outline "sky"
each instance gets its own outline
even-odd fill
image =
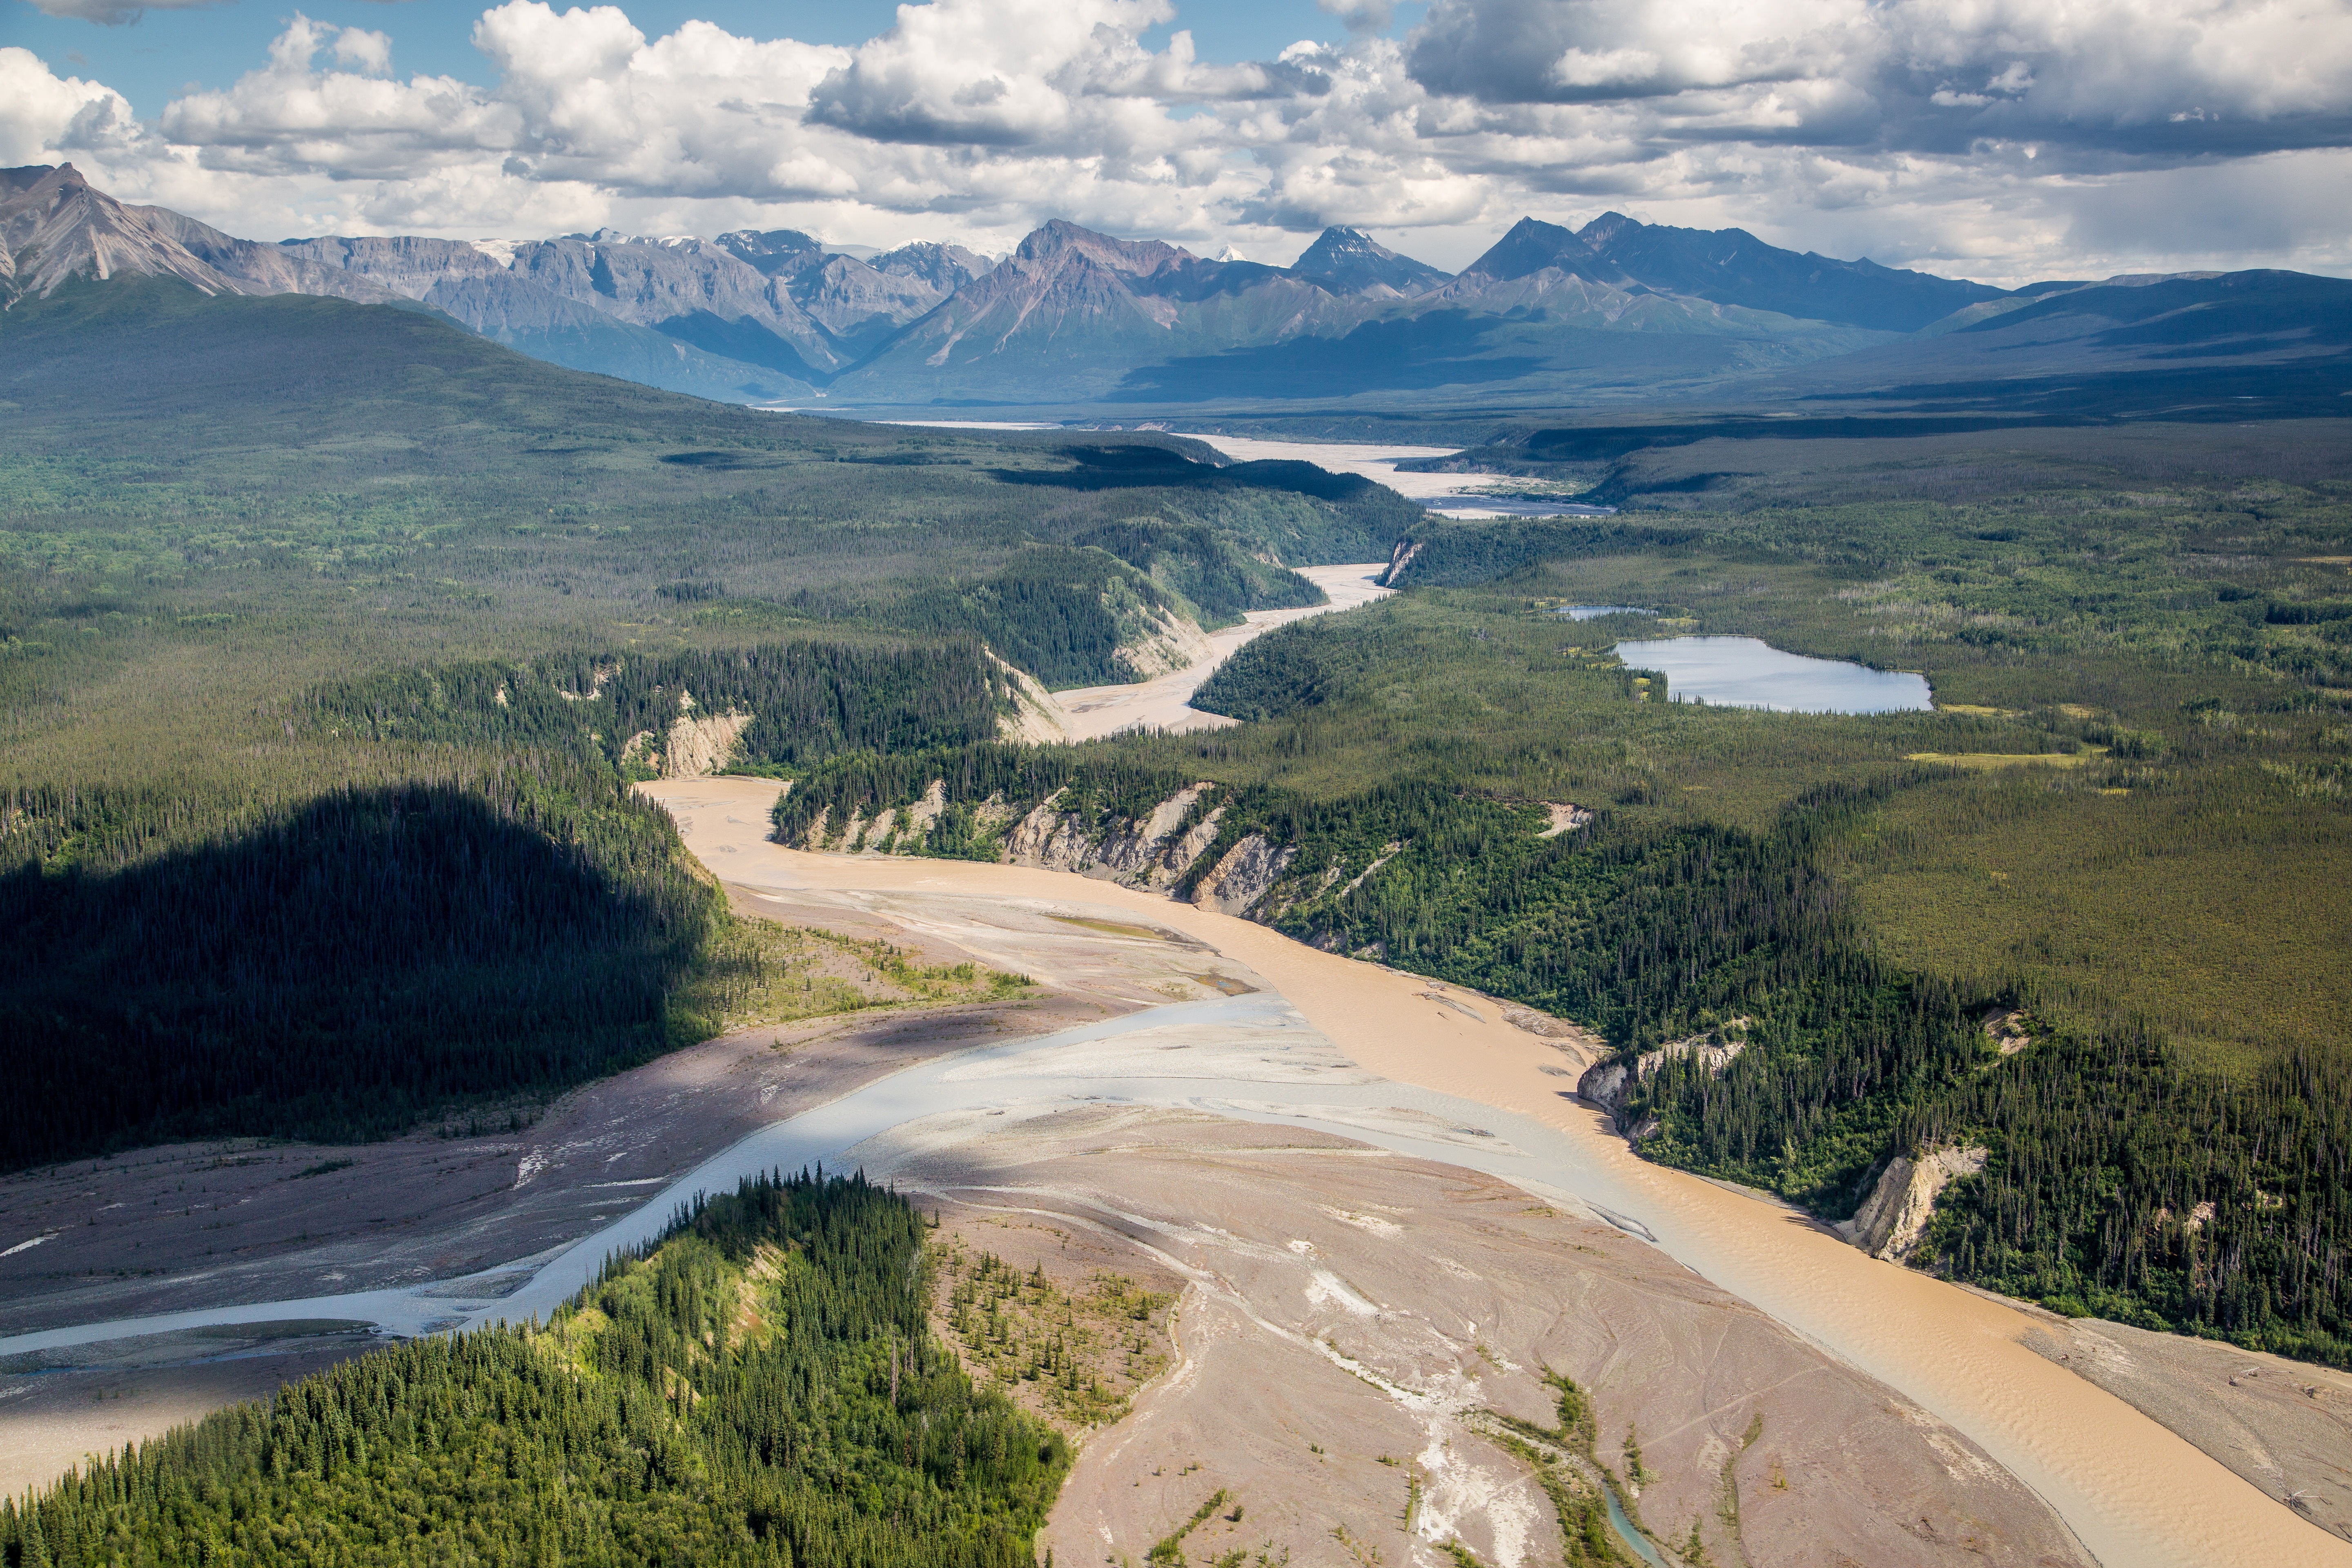
[[[386,232],[517,239],[605,227],[654,236],[791,226],[848,245],[942,238],[1000,253],[1047,217],[1283,265],[1328,224],[1356,226],[1406,254],[1458,269],[1523,215],[1576,226],[1611,209],[1653,223],[1747,229],[1774,244],[1998,282],[2263,266],[2352,275],[2352,0],[665,0],[562,8],[536,0],[0,0],[0,166],[71,161],[102,189],[257,238]]]

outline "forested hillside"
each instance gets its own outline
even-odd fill
[[[712,1034],[745,960],[729,942],[724,901],[686,857],[667,817],[622,791],[611,772],[525,755],[503,762],[416,760],[380,784],[276,795],[155,785],[25,789],[1,795],[0,917],[12,935],[0,954],[0,1036],[9,1042],[0,1082],[0,1169],[185,1136],[256,1133],[331,1140],[388,1135],[449,1104],[564,1088]]]
[[[2120,494],[2014,455],[1999,500],[1960,501],[1918,491],[1986,482],[1982,461],[1843,482],[1912,490],[1902,505],[1722,505],[1586,524],[1436,526],[1517,551],[1490,588],[1413,591],[1360,613],[1300,623],[1250,644],[1202,689],[1201,704],[1258,721],[1244,728],[1019,756],[991,747],[880,758],[845,754],[815,769],[777,814],[782,837],[875,822],[940,779],[947,804],[924,849],[994,858],[1021,832],[1118,849],[1154,806],[1204,780],[1178,829],[1210,825],[1188,860],[1145,868],[1181,896],[1230,886],[1230,865],[1264,868],[1249,914],[1298,937],[1538,1005],[1601,1030],[1628,1059],[1732,1027],[1738,1052],[1656,1058],[1619,1113],[1647,1155],[1777,1191],[1832,1219],[1853,1214],[1891,1157],[1955,1143],[1987,1146],[1985,1169],[1949,1186],[1916,1262],[2059,1308],[2189,1330],[2342,1364],[2352,1357],[2352,981],[2339,957],[2352,935],[2352,749],[2336,619],[2347,534],[2340,479],[2252,486],[2168,475],[2165,491]],[[1854,719],[1689,707],[1610,652],[1621,636],[1746,631],[1806,652],[1927,670],[1940,710]],[[1643,605],[1659,615],[1566,621],[1563,602]]]
[[[341,1138],[385,1136],[452,1108],[535,1100],[713,1032],[782,962],[698,876],[665,820],[625,797],[627,776],[736,764],[789,773],[845,751],[965,744],[994,737],[1018,670],[1058,686],[1112,682],[1155,667],[1193,626],[1317,596],[1285,563],[1379,557],[1420,512],[1391,494],[1298,465],[1236,474],[1189,442],[901,428],[751,412],[551,367],[457,330],[429,312],[306,297],[208,298],[165,279],[69,284],[0,315],[0,910],[14,938],[0,957],[0,1164],[11,1167],[160,1139],[229,1133]]]
[[[1063,1439],[994,1392],[981,1392],[929,1330],[922,1217],[897,1195],[852,1176],[748,1180],[736,1194],[699,1201],[644,1254],[619,1258],[547,1322],[426,1339],[372,1354],[114,1456],[30,1499],[0,1501],[0,1557],[13,1564],[83,1568],[107,1563],[401,1564],[457,1561],[793,1565],[807,1568],[1015,1568],[1034,1563],[1033,1542],[1069,1463]]]
[[[373,741],[429,741],[503,748],[539,748],[601,763],[617,772],[653,772],[678,722],[716,718],[722,729],[710,736],[719,763],[732,759],[755,767],[798,768],[845,750],[888,751],[992,739],[1011,701],[1009,679],[975,645],[894,646],[800,642],[750,645],[668,655],[583,652],[514,662],[477,661],[387,672],[315,689],[305,700],[310,723],[335,736],[348,732]]]

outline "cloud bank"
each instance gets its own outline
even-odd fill
[[[524,235],[599,226],[703,234],[746,225],[793,226],[872,243],[948,234],[998,249],[1048,216],[1284,261],[1326,223],[1353,224],[1455,266],[1523,212],[1570,222],[1614,205],[1654,221],[1749,227],[1773,242],[2008,281],[2142,268],[2252,263],[2352,270],[2352,4],[2324,0],[1440,0],[1401,38],[1385,0],[1316,0],[1350,26],[1344,45],[1297,44],[1272,60],[1204,61],[1171,0],[937,0],[901,6],[895,27],[853,48],[739,36],[698,20],[650,39],[621,8],[507,0],[473,26],[491,83],[396,73],[397,37],[293,16],[253,69],[226,89],[186,94],[145,121],[104,84],[60,75],[26,49],[0,48],[0,157],[16,163],[71,159],[121,195],[173,205],[240,233],[401,232]],[[112,0],[48,0],[49,7],[106,22],[131,14]]]

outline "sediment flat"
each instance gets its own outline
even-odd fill
[[[1386,1542],[1396,1562],[1437,1568],[1454,1537],[1504,1568],[1540,1562],[1557,1544],[1494,1420],[1545,1421],[1542,1368],[1568,1373],[1591,1390],[1606,1461],[1638,1437],[1630,1500],[1661,1540],[1699,1531],[1714,1561],[2162,1564],[2352,1563],[2352,1551],[2165,1426],[2183,1385],[2149,1346],[2114,1394],[2072,1369],[2046,1316],[1870,1258],[1788,1209],[1642,1161],[1568,1090],[1587,1043],[1486,997],[1312,950],[1253,923],[1092,879],[1025,868],[787,851],[764,837],[776,786],[743,779],[650,784],[740,908],[1029,973],[1037,994],[984,1016],[816,1021],[806,1035],[719,1040],[570,1095],[519,1140],[402,1140],[342,1156],[379,1163],[317,1173],[217,1159],[198,1180],[252,1184],[178,1215],[151,1213],[194,1168],[193,1149],[110,1172],[89,1161],[0,1184],[0,1214],[39,1224],[89,1207],[81,1224],[6,1263],[37,1288],[14,1321],[81,1325],[0,1341],[0,1446],[16,1486],[53,1473],[84,1447],[117,1443],[372,1343],[367,1326],[414,1333],[547,1311],[608,1248],[653,1233],[679,1197],[772,1163],[848,1157],[923,1195],[953,1235],[1036,1268],[1076,1296],[1105,1268],[1158,1282],[1182,1303],[1137,1337],[1170,1352],[1120,1418],[1078,1433],[1081,1459],[1048,1532],[1060,1552],[1141,1552],[1223,1486],[1249,1511],[1203,1527],[1220,1553],[1262,1544],[1245,1523],[1273,1527],[1305,1568],[1349,1568]],[[399,1241],[326,1184],[371,1171],[414,1214]],[[2250,1411],[2245,1428],[2309,1447],[2327,1430],[2289,1406]],[[235,1268],[196,1265],[229,1219],[247,1228]],[[94,1248],[137,1229],[150,1249],[107,1270]],[[289,1299],[331,1270],[373,1291]]]
[[[1249,921],[1071,874],[1007,866],[804,854],[766,841],[762,805],[775,791],[757,780],[692,780],[646,786],[677,816],[692,850],[733,880],[791,889],[1076,900],[1130,910],[1249,966],[1358,1065],[1387,1080],[1490,1107],[1550,1129],[1569,1143],[1580,1172],[1621,1198],[1623,1213],[1653,1233],[1664,1251],[1711,1282],[1948,1422],[2055,1508],[2096,1558],[2110,1564],[2352,1563],[2352,1545],[2309,1523],[2138,1409],[2028,1347],[2040,1323],[2016,1307],[1864,1255],[1801,1216],[1636,1158],[1599,1116],[1565,1092],[1557,1047],[1505,1021],[1495,1006],[1449,1005],[1432,982],[1309,949]]]

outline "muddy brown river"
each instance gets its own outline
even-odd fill
[[[693,851],[729,882],[874,908],[986,959],[1005,943],[992,910],[1092,907],[1108,918],[1095,940],[1116,944],[1120,920],[1175,932],[1267,983],[1250,994],[1171,1004],[1044,1037],[965,1050],[908,1068],[744,1138],[599,1232],[559,1251],[426,1287],[277,1301],[66,1328],[0,1340],[0,1356],[200,1326],[300,1319],[362,1321],[402,1335],[542,1315],[582,1285],[613,1249],[656,1235],[683,1199],[761,1171],[824,1163],[892,1129],[949,1112],[1096,1104],[1181,1108],[1244,1122],[1291,1124],[1501,1178],[1633,1236],[1952,1426],[2052,1506],[2089,1552],[2106,1565],[2352,1563],[2352,1546],[2308,1523],[2132,1406],[2025,1347],[2032,1321],[2011,1305],[1868,1257],[1786,1208],[1637,1160],[1593,1111],[1570,1099],[1559,1047],[1506,1022],[1493,1005],[1407,975],[1314,951],[1247,921],[1070,874],[1005,866],[801,854],[765,841],[772,785],[751,780],[692,780],[646,786],[675,813]],[[1005,951],[996,957],[1035,973],[1037,953]]]

